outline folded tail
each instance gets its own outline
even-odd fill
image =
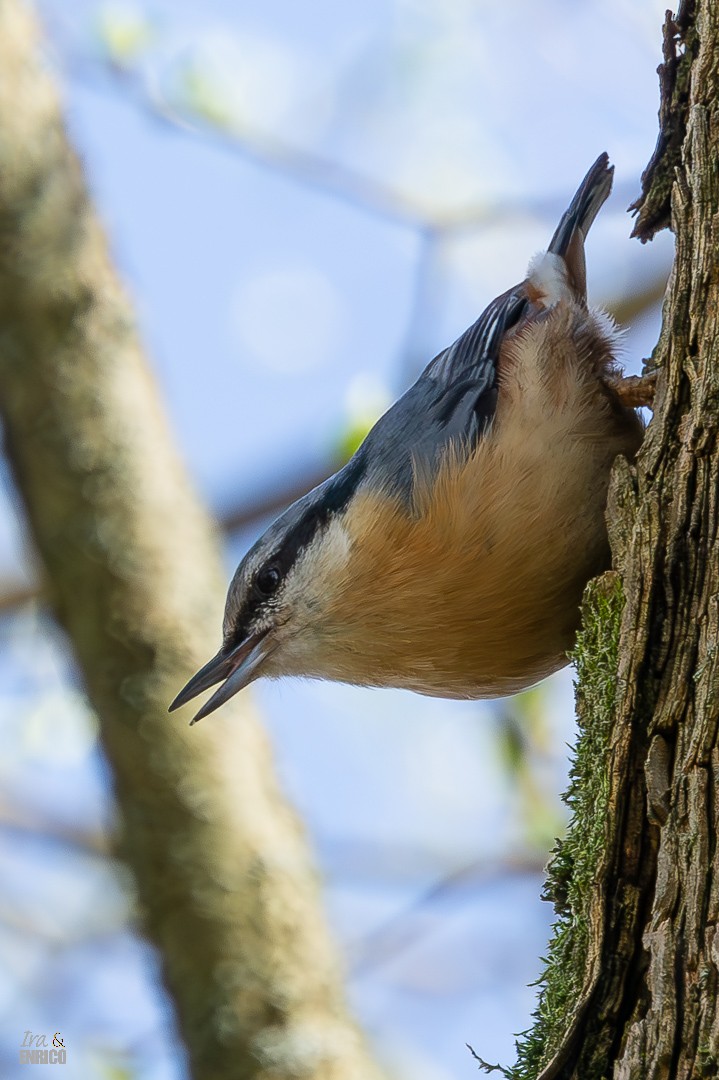
[[[528,285],[531,298],[549,307],[569,290],[580,303],[586,305],[586,270],[584,244],[588,232],[601,207],[611,191],[614,168],[609,165],[608,155],[603,152],[592,166],[584,178],[558,225],[546,253],[533,260],[528,273]]]
[[[607,152],[601,154],[589,170],[583,180],[559,223],[548,248],[549,252],[565,258],[577,231],[581,232],[581,239],[583,243],[594,220],[610,193],[613,180],[614,167],[609,165]]]

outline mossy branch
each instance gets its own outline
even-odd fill
[[[555,1071],[569,1054],[573,1040],[567,1035],[580,1026],[599,974],[599,962],[603,941],[602,898],[597,892],[597,882],[601,881],[610,825],[610,769],[613,708],[615,702],[621,617],[624,603],[620,575],[611,571],[587,585],[583,606],[583,625],[572,656],[577,670],[576,697],[579,732],[570,772],[570,784],[564,798],[572,813],[566,837],[555,846],[548,869],[544,898],[553,901],[558,916],[549,945],[533,1027],[519,1039],[517,1064],[511,1072],[512,1080],[534,1080],[551,1062]]]

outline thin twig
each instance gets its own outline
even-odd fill
[[[508,1080],[512,1080],[513,1075],[512,1071],[498,1064],[491,1064],[487,1062],[479,1056],[470,1044],[465,1043],[472,1056],[478,1063],[480,1071],[488,1074],[498,1072]]]

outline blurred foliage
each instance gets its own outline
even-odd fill
[[[366,437],[377,418],[373,420],[364,420],[358,419],[347,424],[337,440],[334,452],[336,459],[343,463],[347,462],[359,448]]]
[[[96,26],[97,37],[109,60],[120,68],[127,68],[132,66],[157,38],[157,28],[144,11],[133,5],[116,3],[101,7],[98,12]]]
[[[135,1080],[137,1074],[133,1072],[129,1065],[121,1064],[109,1060],[107,1061],[102,1061],[98,1063],[98,1070],[103,1078],[103,1080]]]
[[[358,449],[376,422],[392,403],[388,388],[371,375],[365,374],[354,378],[347,389],[345,404],[345,421],[333,448],[335,459],[344,464]]]
[[[239,127],[238,101],[234,98],[228,98],[221,83],[205,63],[195,57],[188,57],[175,69],[173,82],[178,104],[189,111],[197,118],[212,126],[224,131]]]
[[[549,698],[545,683],[540,685],[510,699],[498,702],[495,707],[495,716],[499,756],[510,777],[518,798],[519,813],[523,828],[525,842],[535,849],[547,850],[558,835],[564,832],[566,822],[557,799],[556,792],[541,781],[541,766],[553,750],[553,738],[548,721]]]

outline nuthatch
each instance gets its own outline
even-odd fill
[[[580,598],[586,582],[610,564],[604,514],[611,466],[618,453],[632,459],[641,442],[643,426],[634,410],[623,403],[615,362],[616,330],[607,315],[587,309],[584,243],[589,228],[611,190],[613,169],[603,153],[591,168],[560,221],[546,253],[532,259],[525,281],[499,296],[458,340],[432,360],[418,380],[378,421],[354,456],[340,471],[288,508],[266,531],[241,561],[228,590],[221,651],[193,677],[171,705],[175,709],[219,682],[223,683],[194,719],[208,715],[258,676],[302,675],[362,685],[404,687],[424,694],[457,698],[489,698],[518,692],[565,665],[578,626]]]

